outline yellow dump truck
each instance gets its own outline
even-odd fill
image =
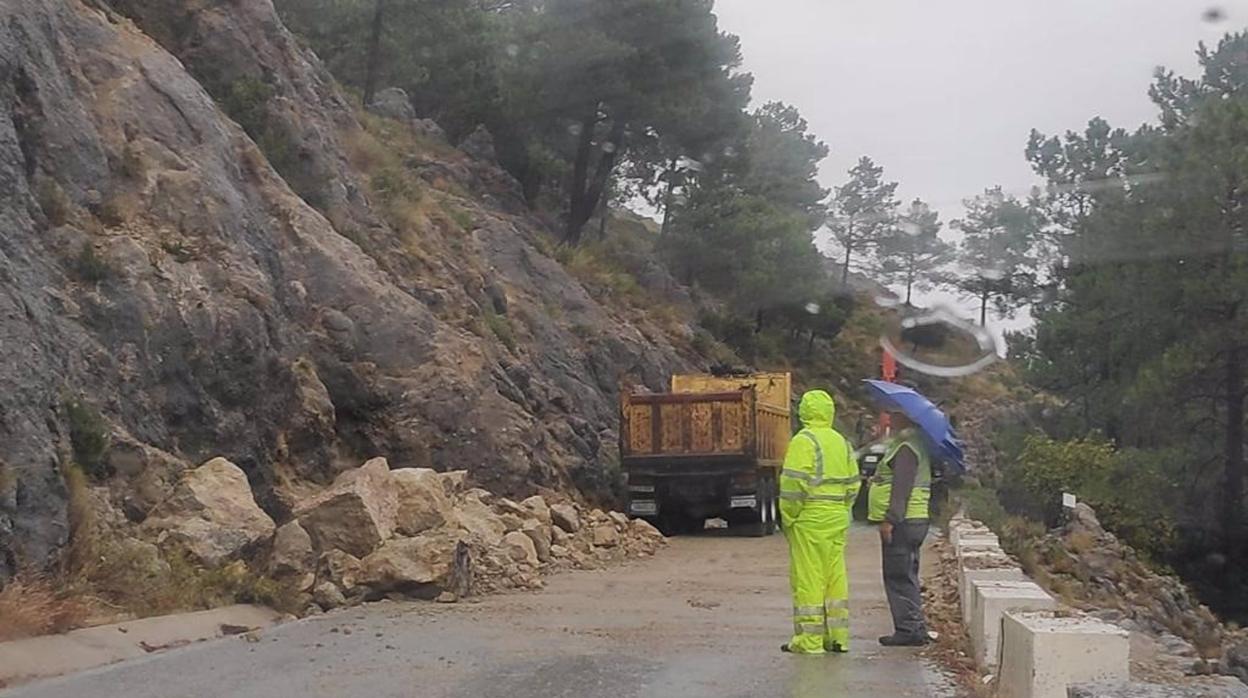
[[[771,535],[779,524],[778,475],[791,434],[791,378],[789,373],[763,373],[735,376],[673,375],[670,393],[651,393],[621,390],[620,460],[628,482],[628,512],[675,534],[701,528],[707,518],[721,518],[756,535]]]

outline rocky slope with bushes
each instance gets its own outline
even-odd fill
[[[154,3],[119,0],[15,0],[0,7],[0,342],[7,356],[0,377],[0,578],[53,564],[74,534],[122,530],[126,559],[148,559],[153,573],[182,562],[161,559],[153,543],[177,541],[196,564],[215,564],[273,546],[280,571],[322,579],[323,555],[332,550],[359,561],[367,589],[426,584],[403,576],[442,568],[425,560],[425,542],[443,556],[445,540],[414,523],[446,512],[389,512],[390,502],[369,501],[366,491],[428,489],[432,471],[464,471],[470,485],[522,500],[542,488],[603,494],[611,489],[617,386],[622,379],[660,388],[669,373],[697,365],[687,318],[639,311],[671,300],[666,289],[588,289],[553,258],[548,221],[525,210],[516,185],[492,160],[488,134],[479,131],[460,150],[397,104],[371,115],[355,108],[316,60],[289,35],[267,0]],[[528,518],[517,511],[520,527],[491,523],[475,533],[530,560]],[[450,488],[446,507],[461,512],[507,505],[482,490]],[[375,457],[387,458],[393,488],[370,482]],[[333,530],[340,516],[371,518],[375,528]],[[308,540],[322,558],[301,557]]]

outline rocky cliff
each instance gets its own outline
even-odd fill
[[[506,495],[527,495],[535,486],[594,488],[614,459],[615,389],[622,378],[660,387],[667,374],[698,362],[679,323],[655,324],[646,315],[594,297],[551,256],[547,222],[525,211],[516,186],[490,159],[488,139],[474,138],[470,155],[442,141],[437,128],[392,112],[389,119],[360,113],[283,27],[269,0],[8,0],[0,5],[0,354],[0,581],[23,564],[44,565],[68,539],[66,474],[72,462],[85,469],[131,522],[140,523],[171,495],[182,471],[217,455],[241,466],[263,510],[280,524],[292,517],[285,491],[307,481],[323,484],[368,458],[385,455],[392,468],[466,469],[475,483]]]

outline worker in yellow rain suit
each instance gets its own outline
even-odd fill
[[[783,528],[790,550],[790,577],[793,599],[794,636],[781,650],[801,654],[822,654],[827,651],[847,652],[849,648],[848,582],[844,557],[847,533],[852,517],[851,510],[860,486],[858,465],[845,438],[833,428],[835,405],[830,395],[821,389],[804,393],[799,406],[799,414],[803,427],[790,441],[780,478],[780,504]]]

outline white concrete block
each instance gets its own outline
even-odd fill
[[[976,662],[980,667],[989,668],[997,666],[999,659],[1000,639],[1003,614],[1007,611],[1038,611],[1056,608],[1056,601],[1046,592],[1032,581],[982,580],[970,581],[971,617],[968,627]]]
[[[976,581],[1001,581],[1024,582],[1030,580],[1020,567],[1012,566],[984,569],[965,569],[961,571],[963,582],[959,588],[959,598],[964,626],[968,628],[971,626],[972,614],[972,602],[971,585]]]
[[[956,548],[991,546],[999,546],[1000,542],[997,535],[990,533],[984,533],[977,532],[973,533],[967,533],[960,535],[958,540],[955,544]]]
[[[988,542],[974,544],[966,542],[955,548],[955,557],[960,565],[969,558],[975,557],[994,556],[1008,556],[1000,546],[994,543]]]
[[[1066,698],[1068,685],[1103,680],[1127,680],[1129,669],[1129,634],[1120,628],[1089,617],[1060,617],[1050,612],[1023,612],[1007,611],[1002,621],[1002,651],[998,695],[1002,698]]]
[[[976,535],[991,534],[990,529],[976,522],[966,522],[953,525],[950,528],[950,540],[955,546],[962,537],[970,535]]]
[[[1018,565],[1002,550],[978,550],[972,549],[958,556],[958,570],[959,598],[968,609],[971,599],[969,583],[971,578],[982,578],[991,579],[993,575],[979,576],[970,573],[977,570],[1018,570]],[[969,615],[965,618],[969,622]]]

